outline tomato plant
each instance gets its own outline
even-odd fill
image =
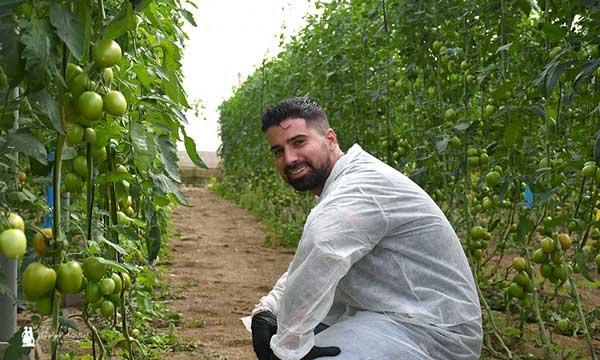
[[[130,340],[129,327],[145,325],[136,315],[153,299],[152,286],[138,287],[135,280],[140,271],[150,275],[163,243],[173,204],[187,204],[179,188],[180,181],[177,165],[177,142],[182,141],[195,164],[204,166],[197,153],[195,143],[185,132],[185,111],[190,108],[182,84],[181,60],[183,45],[182,19],[194,21],[178,0],[132,2],[126,1],[42,1],[24,0],[3,4],[0,46],[3,50],[0,62],[0,154],[0,216],[14,212],[26,215],[22,225],[14,216],[5,224],[23,229],[4,228],[4,219],[0,219],[0,249],[11,256],[23,256],[22,288],[26,298],[23,304],[43,316],[52,316],[49,355],[61,359],[62,335],[70,329],[61,319],[63,294],[85,292],[78,319],[88,328],[96,357],[136,358],[139,353],[150,357],[161,348]],[[101,285],[112,281],[118,291],[102,297]],[[117,346],[106,336],[107,331],[118,332],[124,341]],[[120,324],[100,319],[100,315],[111,315],[119,312]],[[26,248],[25,232],[35,234],[30,248]],[[69,199],[67,219],[60,199]],[[52,190],[48,197],[45,186],[49,178]],[[0,295],[8,292],[0,280]]]

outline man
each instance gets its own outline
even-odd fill
[[[358,145],[354,145],[344,155],[322,108],[309,98],[290,98],[274,105],[263,116],[262,129],[266,134],[279,174],[296,190],[309,191],[320,198],[308,217],[296,253],[286,273],[279,279],[270,293],[263,297],[253,310],[252,328],[254,350],[260,360],[333,359],[337,360],[478,359],[482,342],[481,312],[475,285],[468,263],[456,234],[442,212],[424,191],[404,175],[363,151]]]

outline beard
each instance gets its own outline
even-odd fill
[[[324,186],[330,172],[330,161],[327,157],[322,165],[315,167],[312,162],[306,161],[298,161],[285,167],[284,171],[285,179],[295,190],[302,191],[309,191],[316,188]],[[299,178],[290,179],[290,172],[298,168],[305,166],[307,169],[306,174]]]

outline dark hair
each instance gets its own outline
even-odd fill
[[[286,99],[273,105],[264,112],[262,119],[262,125],[261,130],[264,132],[272,126],[278,125],[284,120],[292,118],[301,118],[306,120],[308,126],[316,126],[326,131],[329,127],[329,123],[326,115],[322,107],[315,101],[306,96],[304,97],[295,97]]]

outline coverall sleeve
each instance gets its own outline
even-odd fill
[[[312,211],[308,218],[296,253],[288,270],[287,286],[282,298],[278,318],[278,332],[271,340],[271,347],[275,355],[284,360],[300,360],[314,345],[314,329],[326,316],[333,303],[336,288],[340,280],[349,270],[353,264],[359,260],[375,246],[387,232],[387,220],[384,213],[375,199],[355,188],[350,191],[330,195]]]
[[[286,287],[287,277],[288,272],[285,272],[278,280],[270,292],[266,295],[262,297],[259,301],[254,307],[252,311],[252,316],[260,312],[268,310],[277,315],[279,311],[280,306],[280,302]]]

